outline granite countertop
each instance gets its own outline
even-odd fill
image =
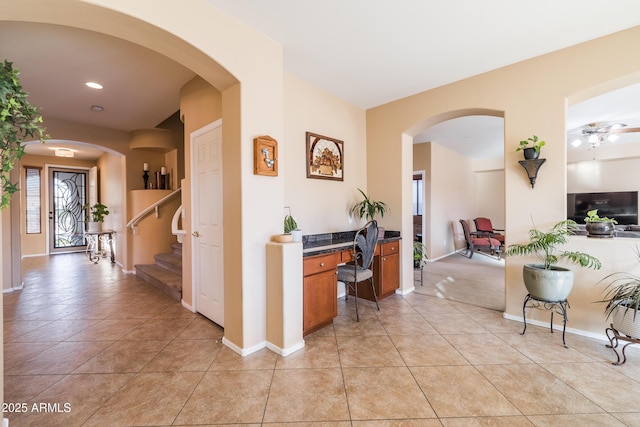
[[[356,231],[353,231],[307,235],[303,236],[303,257],[323,254],[340,251],[352,247]],[[397,241],[401,239],[400,231],[385,231],[384,238],[378,240],[378,244],[385,243],[392,241]]]

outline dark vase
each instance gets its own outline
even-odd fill
[[[525,160],[530,160],[537,159],[539,156],[539,152],[534,148],[528,147],[530,148],[524,148],[523,152]]]
[[[593,222],[587,222],[586,224],[587,236],[597,238],[610,238],[614,237],[615,226],[612,222],[608,221],[597,221]]]

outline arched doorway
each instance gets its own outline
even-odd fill
[[[120,5],[117,11],[106,6],[98,6],[80,1],[69,2],[52,7],[47,1],[35,1],[10,8],[2,17],[7,20],[49,23],[87,29],[122,38],[160,53],[188,67],[222,93],[222,107],[227,125],[223,131],[225,159],[233,164],[225,170],[223,193],[242,196],[225,199],[224,214],[225,218],[241,218],[225,224],[225,234],[231,243],[225,246],[225,286],[230,283],[235,284],[225,295],[225,306],[234,308],[225,313],[225,343],[240,352],[251,352],[264,347],[265,289],[259,285],[265,282],[266,272],[264,247],[256,243],[267,241],[275,230],[254,221],[247,221],[244,212],[251,213],[260,210],[264,224],[280,224],[283,185],[280,179],[270,181],[253,179],[251,168],[243,166],[244,153],[250,150],[251,139],[243,136],[267,133],[279,139],[283,133],[282,86],[282,52],[280,46],[218,11],[206,3],[196,2],[192,4],[165,4],[160,8],[150,9],[137,4]],[[189,205],[191,196],[188,191],[183,196]],[[252,299],[243,298],[243,292],[251,292]],[[256,67],[253,60],[261,57],[260,67]],[[195,27],[203,30],[194,32]],[[262,203],[266,197],[269,203]]]
[[[431,261],[424,269],[423,283],[414,285],[417,292],[503,311],[505,302],[504,277],[504,260],[478,255],[469,260],[456,254],[466,243],[458,220],[462,219],[473,225],[473,217],[490,217],[497,228],[504,228],[504,121],[500,111],[474,109],[447,113],[423,123],[421,129],[414,127],[413,148],[413,170],[425,170],[423,235]]]

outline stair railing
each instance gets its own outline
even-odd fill
[[[127,228],[131,228],[135,235],[137,233],[137,224],[145,217],[152,212],[155,212],[157,218],[159,218],[159,206],[174,197],[181,192],[181,187],[171,193],[155,202],[148,207],[143,210],[139,213],[127,223]]]
[[[179,228],[179,224],[180,220],[184,218],[185,214],[185,210],[183,208],[181,204],[174,214],[172,219],[171,226],[172,233],[176,236],[178,242],[182,244],[183,236],[187,233],[185,229]]]

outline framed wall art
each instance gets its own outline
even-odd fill
[[[277,176],[278,172],[277,141],[269,136],[261,136],[254,139],[254,174],[258,175],[273,176]]]
[[[343,141],[310,132],[306,132],[307,174],[307,178],[325,179],[343,181],[344,171],[344,145]]]

